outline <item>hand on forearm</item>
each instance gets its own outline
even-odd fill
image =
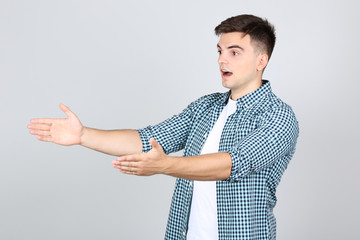
[[[136,154],[119,157],[118,159],[113,161],[113,167],[119,169],[121,173],[143,176],[147,176],[157,174],[164,174],[177,177],[194,180],[226,180],[230,175],[232,163],[230,155],[227,153],[218,153],[202,155],[191,157],[174,157],[166,155],[159,143],[158,143],[153,139],[149,140],[153,148],[147,153]]]
[[[120,157],[112,162],[114,168],[118,168],[122,173],[135,175],[142,176],[148,176],[156,174],[160,174],[165,173],[165,171],[168,166],[169,160],[169,156],[165,154],[162,148],[159,143],[157,143],[153,138],[149,140],[153,148],[147,153],[143,153],[128,155]]]

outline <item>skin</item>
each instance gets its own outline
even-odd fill
[[[231,33],[225,33],[221,35],[218,45],[217,44],[219,55],[218,62],[222,79],[222,85],[227,88],[231,89],[231,98],[235,100],[244,96],[247,94],[252,92],[261,86],[262,82],[261,80],[263,71],[268,62],[268,56],[264,53],[258,53],[257,49],[254,48],[249,35],[245,35],[240,32],[233,32]],[[229,71],[232,73],[229,77],[222,71]]]
[[[39,140],[68,146],[78,144],[94,150],[119,157],[112,162],[113,167],[125,174],[129,174],[143,176],[148,176],[156,174],[162,174],[194,180],[225,180],[230,176],[232,164],[231,157],[228,153],[215,153],[189,157],[174,157],[165,154],[159,143],[154,139],[149,140],[153,148],[148,153],[142,153],[142,143],[137,130],[101,130],[84,127],[77,116],[65,105],[60,104],[60,109],[66,114],[67,118],[63,119],[52,119],[48,118],[32,119],[28,126],[31,134],[36,135]],[[223,86],[231,90],[231,98],[235,100],[255,90],[261,86],[262,73],[268,62],[268,56],[254,48],[250,36],[239,32],[231,32],[222,34],[217,45],[219,54],[218,62]]]
[[[69,146],[72,145],[81,145],[97,151],[116,156],[120,156],[130,154],[142,152],[142,143],[139,135],[136,130],[101,130],[85,127],[82,124],[79,119],[69,108],[62,104],[60,104],[60,109],[66,114],[67,118],[63,119],[54,119],[50,118],[32,119],[30,124],[28,126],[31,134],[36,135],[38,140],[48,142],[52,142],[61,145]]]

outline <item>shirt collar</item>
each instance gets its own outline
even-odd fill
[[[242,97],[237,99],[237,105],[242,105],[246,107],[249,107],[261,99],[270,92],[271,92],[271,88],[270,83],[268,80],[262,80],[262,84],[259,88],[252,92]],[[220,105],[225,104],[223,105],[227,104],[229,98],[231,93],[231,89],[227,92],[222,94],[223,95],[219,98],[218,103]]]

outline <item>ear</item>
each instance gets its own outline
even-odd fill
[[[258,57],[257,68],[258,71],[263,71],[267,65],[268,63],[268,59],[269,61],[268,55],[264,53],[260,53]]]

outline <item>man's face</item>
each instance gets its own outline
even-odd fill
[[[232,93],[249,90],[253,91],[258,87],[257,85],[261,84],[261,77],[263,68],[260,65],[262,54],[257,53],[251,43],[250,36],[240,32],[233,32],[229,33],[223,33],[220,38],[218,45],[219,56],[218,61],[222,78],[222,82],[223,86],[232,90]]]

